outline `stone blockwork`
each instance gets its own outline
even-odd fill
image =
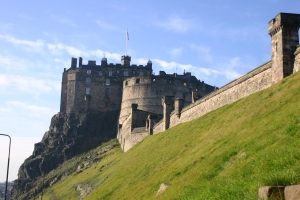
[[[197,80],[195,76],[191,76],[191,73],[184,73],[183,75],[173,74],[167,74],[161,71],[157,76],[132,77],[124,80],[123,85],[123,94],[119,122],[119,127],[118,138],[124,151],[129,149],[148,134],[153,134],[153,125],[162,118],[165,108],[164,103],[166,100],[165,95],[169,96],[173,99],[168,101],[169,103],[167,107],[169,114],[174,108],[174,98],[181,99],[180,104],[181,106],[188,105],[194,101],[214,91],[215,87],[212,86],[198,80]],[[164,131],[169,127],[169,123],[164,123]]]
[[[152,73],[152,63],[149,59],[147,65],[130,65],[131,56],[122,56],[122,64],[108,64],[106,58],[102,58],[101,65],[97,65],[95,61],[88,61],[88,65],[83,65],[81,56],[79,59],[79,65],[77,68],[77,59],[72,57],[71,63],[71,67],[63,72],[61,96],[61,106],[60,111],[67,113],[80,113],[87,110],[98,111],[111,111],[115,110],[120,111],[122,96],[122,88],[123,80],[129,77],[136,76],[150,76]]]
[[[180,123],[192,120],[197,118],[209,112],[227,104],[232,103],[251,94],[267,88],[270,86],[272,81],[271,76],[271,62],[268,62],[263,65],[230,83],[224,86],[192,104],[182,109],[180,116],[177,115],[175,111],[171,113],[170,120],[170,128]]]
[[[294,73],[300,70],[300,45],[298,45],[295,54],[294,52],[295,58],[294,69]]]
[[[282,79],[287,76],[293,73],[294,63],[294,54],[296,47],[299,43],[299,39],[298,32],[300,25],[300,14],[280,13],[268,23],[269,35],[271,36],[272,44],[272,83],[274,84]]]

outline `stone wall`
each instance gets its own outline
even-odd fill
[[[170,116],[170,128],[178,124],[195,119],[209,112],[227,104],[234,102],[249,95],[264,89],[268,88],[272,83],[271,70],[271,63],[270,61],[253,70],[241,77],[231,82],[223,87],[191,104],[183,108],[179,116],[173,111]],[[163,131],[162,125],[155,125],[153,132],[156,133]]]
[[[162,120],[160,121],[156,124],[155,125],[153,128],[153,134],[156,134],[164,131],[164,124]]]
[[[294,54],[295,56],[294,73],[300,70],[300,45],[298,45],[296,50]]]
[[[128,79],[124,81],[122,102],[119,123],[122,124],[124,118],[130,110],[132,104],[138,104],[139,110],[143,110],[151,113],[162,114],[163,109],[161,99],[165,95],[173,95],[181,98],[185,95],[185,99],[189,104],[191,101],[191,93],[188,87],[184,86],[183,82],[178,80],[172,83],[164,83],[160,78],[155,80],[150,76],[146,77],[135,77]]]
[[[106,84],[106,77],[97,73],[87,74],[87,70],[81,69],[75,69],[67,72],[67,88],[66,94],[67,98],[66,102],[66,113],[79,112],[83,112],[86,110],[109,111],[116,110],[120,110],[121,99],[122,93],[122,86],[120,80],[114,80],[114,78],[110,78],[109,84]],[[61,104],[63,106],[63,100]]]

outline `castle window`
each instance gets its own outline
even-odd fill
[[[126,81],[125,84],[126,87],[128,85],[128,81]]]
[[[136,73],[136,71],[133,71],[134,76]]]
[[[90,84],[91,83],[91,79],[92,78],[88,77],[86,79],[86,84]]]
[[[140,83],[140,79],[136,79],[136,82],[137,84]]]
[[[99,72],[99,76],[102,76],[102,72]]]
[[[139,76],[143,76],[144,75],[143,72],[139,72]]]
[[[109,71],[109,76],[112,76],[112,71]]]
[[[109,88],[106,88],[105,91],[105,97],[108,97],[109,95]]]
[[[128,71],[124,71],[124,76],[128,76]]]
[[[87,70],[87,74],[90,75],[91,74],[91,70]]]
[[[110,85],[110,79],[106,79],[106,81],[105,85]]]
[[[90,95],[90,88],[86,88],[86,95]]]

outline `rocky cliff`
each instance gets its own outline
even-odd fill
[[[117,129],[118,111],[111,111],[109,112],[88,112],[80,114],[76,113],[67,114],[63,113],[59,113],[53,116],[51,120],[51,124],[48,131],[44,134],[41,142],[35,144],[33,154],[26,159],[19,169],[18,179],[14,181],[14,185],[12,191],[13,195],[12,196],[13,199],[29,199],[33,194],[30,190],[36,187],[41,177],[48,173],[59,166],[65,161],[85,151],[111,139],[116,137]]]

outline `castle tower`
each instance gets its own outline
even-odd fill
[[[127,56],[123,55],[125,56],[122,56],[121,61],[122,65],[125,66],[123,65],[130,66],[131,57],[126,55]]]
[[[272,46],[272,59],[271,57],[272,65],[272,85],[281,80],[285,77],[290,75],[293,73],[294,59],[294,54],[296,47],[299,43],[299,39],[298,32],[300,25],[300,14],[280,13],[268,23],[269,35],[271,36]]]

